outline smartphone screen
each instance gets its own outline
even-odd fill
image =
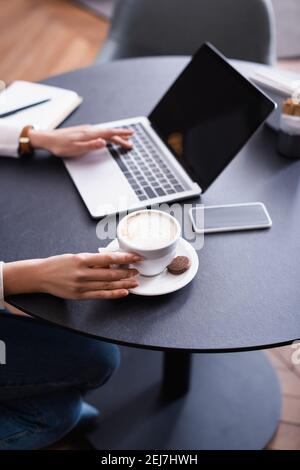
[[[240,204],[216,206],[199,206],[192,208],[190,214],[194,230],[198,233],[220,232],[229,231],[242,230],[259,229],[271,227],[272,221],[263,203],[251,203],[249,204]]]

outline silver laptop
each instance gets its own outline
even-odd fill
[[[133,147],[130,151],[109,143],[106,148],[94,151],[79,159],[65,159],[65,165],[92,217],[97,218],[123,211],[133,210],[157,204],[195,197],[207,189],[274,109],[274,104],[268,97],[233,68],[221,54],[211,45],[205,43],[193,57],[187,66],[168,90],[148,117],[137,117],[104,123],[99,126],[130,128],[135,131],[132,139]]]

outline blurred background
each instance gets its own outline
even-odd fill
[[[11,0],[1,2],[1,13],[0,17],[1,37],[0,47],[1,79],[7,82],[17,79],[38,80],[50,75],[56,74],[91,64],[100,51],[109,29],[110,20],[113,14],[115,0]],[[271,0],[275,9],[276,25],[277,53],[280,67],[300,72],[300,0]],[[159,1],[154,0],[153,4],[159,5]]]

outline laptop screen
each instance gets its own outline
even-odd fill
[[[151,123],[160,136],[169,146],[178,160],[193,180],[197,182],[204,192],[239,151],[274,108],[275,104],[239,73],[225,60],[221,54],[208,44],[204,44],[198,51],[149,116]]]

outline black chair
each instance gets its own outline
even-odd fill
[[[275,49],[275,38],[274,15],[270,0],[118,0],[108,37],[96,61],[107,61],[124,58],[143,56],[172,55],[192,55],[204,41],[210,41],[228,57],[269,64],[273,64],[276,56]]]

